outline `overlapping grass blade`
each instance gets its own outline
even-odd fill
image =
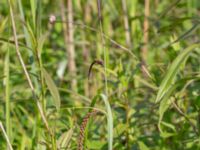
[[[7,134],[1,121],[0,122],[0,129],[1,129],[6,140],[8,145],[8,149],[11,150],[13,150],[12,146],[9,139]]]
[[[59,138],[57,142],[57,145],[60,146],[61,149],[65,148],[63,149],[67,148],[72,137],[73,131],[73,129],[69,129],[69,130],[63,133]]]
[[[53,80],[47,71],[43,68],[42,69],[42,70],[46,83],[49,90],[52,96],[54,101],[53,100],[55,107],[56,105],[57,110],[61,109],[60,108],[60,104],[61,102],[59,93],[58,89]]]
[[[106,95],[102,94],[101,95],[101,96],[105,104],[107,113],[107,123],[108,137],[108,149],[111,150],[112,150],[113,138],[113,120],[111,108]]]
[[[179,70],[181,65],[184,61],[189,55],[191,51],[198,47],[200,47],[200,44],[194,44],[190,46],[180,53],[173,62],[170,66],[166,74],[166,75],[162,81],[160,86],[159,89],[156,99],[156,102],[159,102],[168,91],[169,89],[172,85],[172,83],[173,83],[177,73],[178,73]]]

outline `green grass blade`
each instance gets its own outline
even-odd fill
[[[164,114],[167,110],[171,104],[173,100],[171,96],[174,92],[175,94],[175,90],[180,87],[184,87],[184,85],[188,85],[187,84],[192,82],[190,81],[197,80],[198,80],[198,76],[194,77],[195,76],[189,77],[179,80],[180,81],[178,81],[170,87],[168,91],[164,96],[159,106],[159,118],[158,127],[161,133],[161,134],[165,132],[162,131],[161,124]]]
[[[11,138],[11,127],[10,112],[10,67],[9,69],[10,61],[10,55],[9,44],[8,46],[7,53],[5,58],[4,71],[5,79],[4,77],[5,93],[6,109],[6,131],[7,133],[9,138]]]
[[[36,11],[37,7],[36,3],[37,5],[37,0],[30,0],[31,7],[32,19],[34,28],[35,30],[36,22]]]
[[[166,74],[166,75],[162,81],[160,86],[159,89],[156,99],[156,103],[160,101],[169,89],[173,82],[181,66],[181,65],[187,57],[187,55],[188,57],[191,51],[192,53],[192,50],[200,46],[200,44],[194,44],[184,50],[181,54],[176,57],[176,58],[170,66]]]
[[[24,32],[26,45],[29,47],[33,47],[31,45],[31,43],[30,37],[27,30],[25,26],[23,24],[23,30]],[[23,8],[21,1],[22,0],[18,0],[19,9],[20,13],[21,20],[24,22],[25,22],[25,18]]]
[[[73,131],[73,129],[69,129],[68,131],[63,133],[59,138],[57,142],[57,144],[61,149],[66,148],[67,148],[72,137]]]
[[[101,95],[101,96],[105,104],[107,113],[107,122],[108,136],[108,149],[111,150],[112,150],[113,136],[113,120],[111,108],[107,98],[106,95],[102,94]]]
[[[61,102],[59,93],[58,89],[53,80],[46,70],[43,68],[42,69],[42,70],[46,83],[49,90],[54,100],[54,104],[56,107],[58,111],[60,108],[60,104]]]
[[[38,47],[38,54],[40,58],[42,51],[44,43],[47,38],[49,34],[49,32],[46,33],[40,36],[37,42],[38,44],[37,49]]]

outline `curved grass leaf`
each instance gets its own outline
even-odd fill
[[[36,7],[36,1],[34,0],[30,0],[31,9],[32,17],[34,27],[35,29],[36,22],[35,24],[36,20],[36,11],[37,7],[36,9],[37,5]]]
[[[168,70],[166,74],[166,75],[162,81],[160,86],[159,89],[156,99],[156,103],[159,102],[168,91],[172,85],[173,82],[180,68],[180,67],[184,61],[189,55],[192,50],[198,47],[200,47],[200,44],[194,44],[184,50],[180,55],[176,57],[176,58],[171,65]]]
[[[42,69],[42,70],[45,80],[46,83],[48,88],[49,89],[54,101],[53,100],[55,107],[56,105],[56,109],[59,110],[60,108],[60,102],[61,104],[60,100],[61,102],[60,97],[58,90],[58,89],[55,84],[53,80],[46,70],[43,68]]]
[[[105,104],[107,113],[107,123],[108,137],[108,149],[111,150],[112,150],[113,136],[113,120],[111,108],[106,95],[102,94],[101,95],[101,96]]]
[[[166,112],[169,107],[173,101],[174,100],[170,98],[172,98],[171,96],[177,88],[181,87],[185,88],[185,86],[183,86],[188,84],[186,83],[191,83],[191,81],[198,80],[199,78],[199,76],[190,76],[192,77],[187,77],[180,80],[173,84],[173,87],[172,85],[166,94],[165,94],[159,106],[159,120],[158,124],[159,132],[160,130],[161,134],[165,132],[162,131],[161,124],[162,124],[166,126],[166,124],[163,124],[162,120],[165,112]]]
[[[177,88],[178,84],[175,84],[175,85],[171,87],[167,93],[165,95],[163,99],[160,104],[159,109],[159,118],[158,127],[160,131],[161,133],[162,131],[161,126],[161,122],[164,114],[169,107],[171,103],[170,99],[169,101],[170,97],[170,96],[176,88]]]
[[[59,145],[61,149],[66,149],[67,148],[72,137],[73,131],[73,129],[72,129],[68,130],[68,131],[63,133],[59,138],[57,142],[57,145]]]

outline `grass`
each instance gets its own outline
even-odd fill
[[[22,150],[29,149],[41,150],[46,149],[54,150],[69,149],[80,149],[137,150],[184,149],[189,150],[200,149],[200,122],[199,118],[200,112],[200,80],[199,75],[200,71],[199,16],[200,2],[197,0],[155,1],[123,0],[118,1],[110,0],[100,0],[92,1],[88,0],[46,1],[33,0],[25,1],[1,0],[0,5],[0,69],[2,73],[0,77],[0,149],[18,149]],[[55,20],[50,22],[49,16],[55,16]]]

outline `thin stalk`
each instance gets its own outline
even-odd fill
[[[52,144],[52,148],[53,150],[57,150],[56,142],[53,134],[51,137]]]
[[[127,52],[137,61],[139,61],[139,60],[135,54],[131,52],[132,51],[128,48],[120,44],[116,41],[112,39],[107,35],[105,33],[101,33],[100,30],[97,29],[82,23],[74,22],[72,23],[75,25],[80,26],[85,29],[87,29],[94,32],[99,33],[107,40],[112,44],[123,50]],[[56,21],[56,23],[68,23],[68,21],[65,21],[64,19],[64,22],[62,17],[62,21]]]
[[[69,71],[71,74],[72,75],[71,86],[74,91],[77,91],[77,82],[75,78],[76,76],[76,69],[75,58],[74,41],[74,34],[73,17],[73,5],[72,0],[67,0],[68,16],[67,14],[68,26],[67,24],[68,30],[67,42],[68,48],[68,65]]]
[[[39,52],[38,54],[37,45],[36,48],[32,45],[30,35],[29,37],[29,33],[25,25],[23,25],[23,29],[25,37],[26,46],[31,48],[34,49],[35,49],[36,55],[37,60],[40,72],[41,86],[42,86],[41,95],[42,108],[44,112],[44,116],[45,115],[45,111],[46,107],[45,105],[45,101],[44,86],[45,88],[44,80],[42,72],[42,62],[40,58],[40,56],[38,56]],[[38,13],[37,18],[36,31],[37,39],[40,35],[41,23],[41,14],[40,16],[41,10],[41,1],[38,1],[38,9],[37,7]],[[20,16],[22,21],[25,22],[24,12],[23,9],[22,5],[21,0],[18,0],[18,3],[20,12]],[[33,82],[36,87],[38,93],[40,91],[38,82],[36,78],[33,78]],[[31,66],[31,72],[35,73],[36,75],[36,67],[35,63],[32,63]],[[31,51],[29,51],[29,56],[30,58],[33,57],[33,52]],[[37,120],[40,122],[40,119]],[[39,133],[39,130],[36,131]],[[39,115],[41,114],[36,114]],[[39,118],[38,116],[37,118]]]
[[[4,79],[5,83],[4,81],[5,87],[5,93],[6,109],[6,131],[9,138],[11,138],[11,126],[10,121],[11,123],[10,114],[10,81],[9,83],[10,77],[10,72],[9,74],[10,70],[9,72],[10,57],[9,59],[10,56],[9,47],[8,47],[6,56],[5,61],[5,66],[4,70],[5,80]],[[10,145],[7,145],[7,149],[9,146]]]
[[[36,47],[36,53],[37,51],[36,57],[40,72],[41,86],[41,95],[42,107],[45,114],[46,107],[45,100],[45,87],[44,76],[42,70],[43,66],[41,56],[40,56],[38,51]]]
[[[41,83],[41,98],[40,98],[42,103],[42,107],[44,115],[46,115],[45,112],[46,114],[46,109],[45,92],[45,84],[43,72],[42,69],[43,71],[43,64],[42,59],[40,51],[39,53],[38,45],[40,41],[37,40],[36,45],[34,48],[35,48],[36,55],[36,59],[38,64],[40,77]],[[37,39],[41,37],[41,9],[42,9],[41,5],[41,1],[37,1],[37,15],[36,15],[37,17],[35,23],[36,21],[36,37]],[[53,150],[57,150],[57,146],[55,140],[54,130],[51,130],[51,140],[52,148]]]
[[[40,41],[38,41],[36,46],[35,49],[36,53],[36,57],[38,64],[40,72],[41,86],[41,97],[42,105],[44,113],[45,113],[46,109],[45,96],[45,85],[44,76],[42,71],[43,67],[42,58],[40,52],[38,50],[38,45]],[[35,16],[37,16],[36,20],[37,18],[36,23],[37,23],[36,26],[36,37],[37,39],[41,37],[41,20],[42,6],[41,2],[43,1],[37,1],[37,15]]]
[[[23,25],[23,30],[25,37],[26,46],[33,49],[33,47],[29,33],[25,25]],[[21,1],[22,0],[18,0],[19,9],[20,13],[21,20],[24,24],[25,22],[25,18],[23,9]],[[31,72],[35,73],[36,75],[36,68],[34,63],[32,63],[31,66]],[[39,85],[36,78],[33,78],[33,82],[35,85],[37,90],[38,88],[39,90]],[[29,58],[32,58],[33,57],[33,53],[32,51],[28,51],[29,53]]]
[[[105,94],[107,97],[108,93],[107,78],[107,68],[106,70],[107,66],[107,61],[106,57],[107,55],[107,51],[105,45],[106,44],[105,41],[103,34],[102,20],[101,5],[101,0],[97,0],[98,13],[99,23],[99,27],[101,38],[102,47],[104,56],[104,67],[105,75],[104,73],[105,79]]]
[[[177,6],[177,4],[182,0],[175,0],[177,1],[173,1],[172,4],[171,2],[169,6],[165,8],[163,12],[161,13],[157,19],[158,20],[159,20],[167,15],[173,8]]]
[[[145,62],[145,61],[147,57],[147,50],[148,52],[147,47],[149,39],[149,23],[148,19],[150,12],[150,0],[145,0],[145,9],[144,16],[143,31],[143,35],[144,33],[143,38],[144,45],[142,49],[142,58],[144,62]]]
[[[13,149],[8,136],[5,130],[1,121],[0,122],[0,127],[7,142],[9,149],[9,150],[13,150]]]
[[[89,61],[89,53],[88,49],[87,49],[85,44],[84,43],[82,47],[83,51],[83,59],[85,63],[88,63]],[[88,86],[88,81],[86,80],[84,80],[84,92],[87,97],[89,97],[90,93],[89,84]],[[82,34],[83,41],[87,40],[86,39],[85,32],[81,31],[83,32],[81,32]],[[87,65],[84,66],[85,70],[87,70]]]
[[[63,24],[63,28],[64,40],[66,46],[67,44],[66,50],[68,58],[68,66],[69,72],[72,77],[71,83],[71,87],[75,92],[77,88],[77,82],[75,78],[76,76],[76,72],[75,55],[74,44],[74,40],[73,33],[74,35],[73,18],[73,11],[72,0],[67,0],[67,4],[68,12],[67,18],[66,20],[65,11],[65,5],[64,0],[62,0],[60,1],[61,15],[62,21],[67,23],[67,27],[66,24]]]
[[[129,103],[127,98],[126,101],[125,107],[126,113],[126,128],[127,126],[126,133],[126,146],[127,150],[130,150],[129,139],[129,130],[130,126],[129,123],[130,125],[129,119],[130,121],[129,116],[130,118],[129,111],[130,111],[129,108]]]
[[[126,43],[129,48],[133,47],[132,46],[131,41],[131,37],[129,24],[128,17],[127,5],[126,0],[122,0],[122,4],[123,12],[124,16],[123,14],[124,22],[125,33],[126,39]]]
[[[21,54],[19,50],[19,46],[17,37],[16,28],[14,17],[13,11],[12,7],[11,2],[12,1],[8,0],[8,2],[10,9],[10,15],[12,24],[12,28],[14,36],[14,39],[16,50],[17,55],[22,67],[25,74],[27,80],[32,92],[32,94],[34,98],[34,100],[35,100],[40,113],[44,123],[49,133],[52,135],[51,131],[48,124],[47,120],[45,116],[41,105],[39,101],[35,92],[35,91],[34,87],[30,78],[30,76],[27,70],[24,62],[22,58]]]
[[[37,18],[36,23],[36,33],[38,39],[41,35],[41,31],[42,27],[41,29],[42,25],[41,23],[42,9],[42,2],[43,1],[39,0],[37,2],[37,9],[36,13],[37,11],[36,20]]]
[[[107,114],[107,118],[108,134],[108,149],[111,150],[112,150],[113,144],[113,119],[110,105],[107,99],[108,93],[107,76],[107,68],[106,70],[107,66],[107,51],[105,47],[105,40],[103,34],[102,20],[101,5],[101,0],[97,0],[98,13],[99,23],[100,32],[101,36],[101,40],[104,56],[104,69],[105,75],[104,73],[105,81],[105,95],[101,94],[102,98],[103,99],[106,106]]]
[[[130,21],[131,34],[132,40],[132,48],[140,42],[140,39],[138,37],[139,24],[139,20],[132,20],[134,21]],[[131,0],[127,1],[127,2],[129,10],[128,14],[130,18],[133,18],[137,16],[137,12],[138,13],[140,12],[136,9],[140,8],[138,7],[139,3],[138,0]]]
[[[89,113],[91,110],[95,110],[102,113],[102,114],[107,115],[106,111],[105,111],[102,109],[94,107],[64,107],[60,109],[64,110],[67,109],[71,110],[76,109],[89,109],[90,110]]]
[[[86,46],[86,44],[83,44],[82,49],[83,47],[83,59],[85,63],[88,63],[89,61],[90,55],[89,51]],[[88,22],[89,21],[88,19],[89,14],[90,16],[90,12],[89,9],[90,11],[89,5],[86,4],[84,8],[84,12],[83,16],[84,22]],[[89,88],[88,81],[86,80],[84,80],[84,91],[86,96],[89,97],[91,93],[90,90],[90,86]],[[82,40],[85,41],[86,41],[86,35],[84,30],[81,31],[82,36]],[[87,65],[84,66],[85,70],[87,70]]]
[[[198,130],[194,124],[192,123],[194,122],[191,122],[189,117],[180,109],[176,103],[177,102],[171,101],[173,106],[177,112],[185,118],[193,129],[193,131],[197,134],[195,135],[199,136],[199,134]],[[175,97],[175,99],[176,99],[176,98]]]

